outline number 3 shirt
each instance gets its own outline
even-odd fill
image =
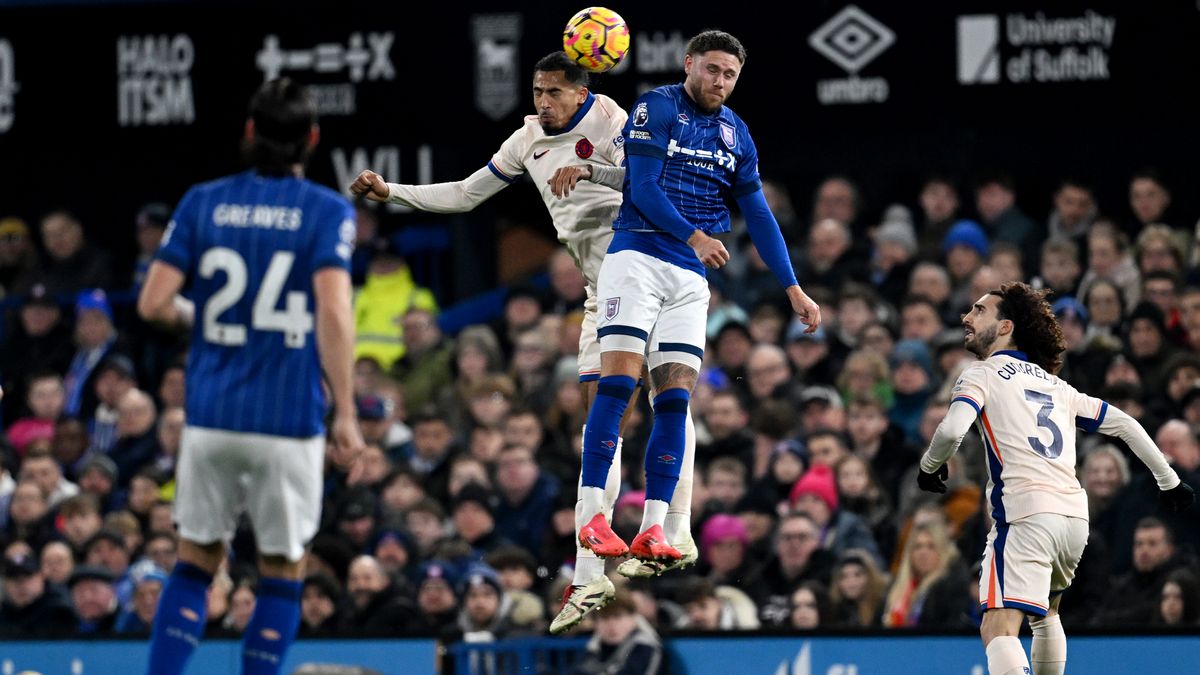
[[[1076,476],[1076,427],[1092,433],[1099,429],[1108,407],[1103,401],[1080,393],[1072,386],[1033,363],[1021,351],[1000,351],[966,369],[954,386],[952,402],[966,402],[977,412],[976,424],[985,448],[989,481],[987,498],[997,523],[1011,522],[1036,513],[1052,513],[1088,519],[1087,497]]]
[[[189,426],[305,439],[323,433],[326,408],[315,331],[314,273],[328,267],[348,270],[355,237],[354,209],[346,199],[331,190],[299,177],[269,177],[247,172],[195,186],[182,198],[160,246],[156,258],[180,270],[187,277],[196,309],[186,377],[186,407]]]

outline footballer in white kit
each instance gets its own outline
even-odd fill
[[[951,406],[921,460],[918,481],[923,490],[945,493],[946,463],[972,424],[977,428],[984,444],[988,474],[987,500],[994,523],[986,541],[978,597],[985,613],[980,632],[987,650],[990,674],[1003,675],[1029,673],[1029,663],[1016,636],[1025,615],[1029,615],[1034,637],[1031,653],[1034,675],[1061,674],[1066,666],[1066,641],[1057,614],[1060,595],[1070,584],[1088,539],[1088,499],[1076,476],[1076,429],[1108,434],[1122,439],[1155,475],[1164,504],[1179,511],[1192,503],[1191,488],[1182,482],[1138,422],[1102,400],[1081,393],[1054,374],[1061,366],[1065,342],[1044,294],[1022,283],[1012,283],[983,295],[963,318],[966,348],[984,360],[968,366],[954,386]]]

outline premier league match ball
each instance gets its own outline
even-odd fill
[[[600,73],[608,71],[615,67],[627,54],[630,46],[630,33],[627,25],[620,15],[609,9],[602,7],[589,7],[575,14],[567,23],[563,37],[564,51],[578,65],[589,72]]]

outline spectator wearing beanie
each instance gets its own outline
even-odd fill
[[[1144,391],[1160,391],[1164,385],[1163,372],[1165,364],[1177,351],[1168,340],[1165,315],[1159,307],[1148,301],[1143,301],[1134,307],[1126,322],[1126,357],[1141,375]]]
[[[878,290],[880,296],[894,306],[899,306],[908,290],[909,279],[915,262],[918,245],[916,236],[913,226],[911,213],[902,205],[894,204],[885,211],[883,221],[875,232],[870,277],[871,281]]]
[[[919,430],[921,419],[928,401],[936,386],[930,353],[925,343],[917,340],[904,340],[897,344],[892,353],[891,358],[893,394],[893,405],[889,413],[890,421],[895,424],[903,431],[908,442],[920,446],[922,441]]]
[[[796,483],[791,492],[790,499],[793,510],[808,515],[815,523],[820,533],[820,546],[838,557],[850,549],[861,549],[871,554],[879,566],[883,567],[884,563],[870,529],[862,519],[855,514],[839,509],[835,477],[831,468],[823,465],[814,465]]]
[[[987,259],[989,248],[989,239],[982,226],[972,220],[959,220],[950,228],[942,242],[942,250],[947,271],[950,276],[953,289],[950,298],[950,307],[957,309],[962,309],[970,306],[976,298],[969,297],[971,279]]]
[[[747,591],[746,584],[751,575],[754,561],[747,555],[749,537],[745,525],[738,516],[726,514],[717,514],[707,520],[702,527],[700,536],[701,566],[700,570],[714,585],[735,587]]]

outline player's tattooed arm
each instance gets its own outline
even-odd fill
[[[686,388],[689,392],[694,390],[698,377],[697,371],[689,366],[681,363],[667,363],[650,370],[651,381],[655,391],[660,392],[670,388]]]

